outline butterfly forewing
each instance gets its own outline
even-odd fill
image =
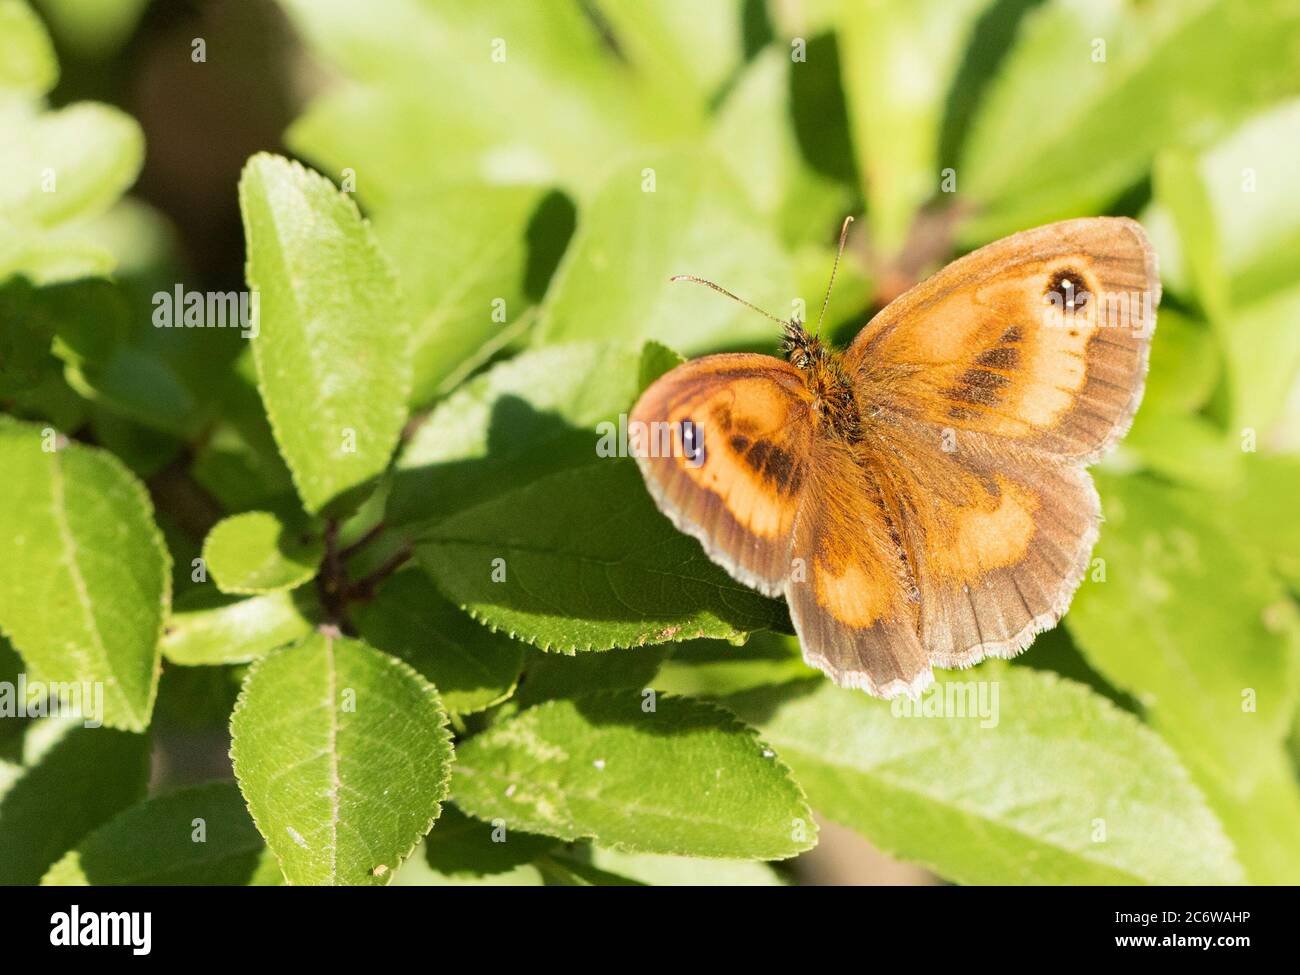
[[[642,441],[632,445],[646,482],[659,507],[679,529],[699,538],[708,554],[739,580],[770,595],[779,595],[789,571],[791,538],[809,474],[814,433],[811,398],[797,370],[781,360],[762,355],[728,354],[707,357],[681,365],[653,383],[636,404],[629,420]]]
[[[1140,400],[1160,289],[1153,252],[1139,224],[1124,218],[1087,218],[1044,226],[995,242],[956,261],[893,301],[860,333],[845,355],[848,366],[861,383],[863,395],[879,408],[917,417],[942,430],[983,432],[1051,455],[1091,462],[1128,428]]]

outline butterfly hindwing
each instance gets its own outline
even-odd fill
[[[850,450],[832,442],[821,442],[815,450],[812,482],[793,537],[792,558],[794,570],[784,592],[807,662],[827,673],[837,684],[864,689],[877,696],[915,695],[933,680],[929,662],[918,637],[919,606],[899,525],[871,474],[856,461]]]

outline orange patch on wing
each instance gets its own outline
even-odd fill
[[[889,608],[896,600],[897,581],[869,572],[860,565],[850,564],[836,570],[819,561],[813,574],[816,602],[839,622],[855,628],[866,629],[888,615]]]
[[[944,513],[952,525],[952,533],[945,545],[933,547],[930,553],[933,566],[941,575],[954,579],[974,579],[984,571],[1016,564],[1025,557],[1035,533],[1035,513],[1041,505],[1037,496],[1030,490],[1001,476],[995,476],[996,495],[983,490],[980,502],[969,507],[951,508]]]

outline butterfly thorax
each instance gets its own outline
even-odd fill
[[[801,371],[821,419],[834,434],[852,445],[862,439],[860,415],[852,381],[844,366],[842,353],[809,333],[798,321],[792,320],[787,323],[781,349],[791,364]]]

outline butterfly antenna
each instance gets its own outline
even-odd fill
[[[777,318],[773,315],[751,303],[741,298],[711,281],[690,274],[679,274],[671,277],[670,281],[674,282],[686,280],[703,285],[757,312],[781,326],[785,327],[788,323]]]
[[[854,218],[850,215],[845,218],[843,223],[837,252],[818,321],[815,335],[819,335],[821,325],[828,308],[831,293],[839,263],[845,248],[849,227]]]

